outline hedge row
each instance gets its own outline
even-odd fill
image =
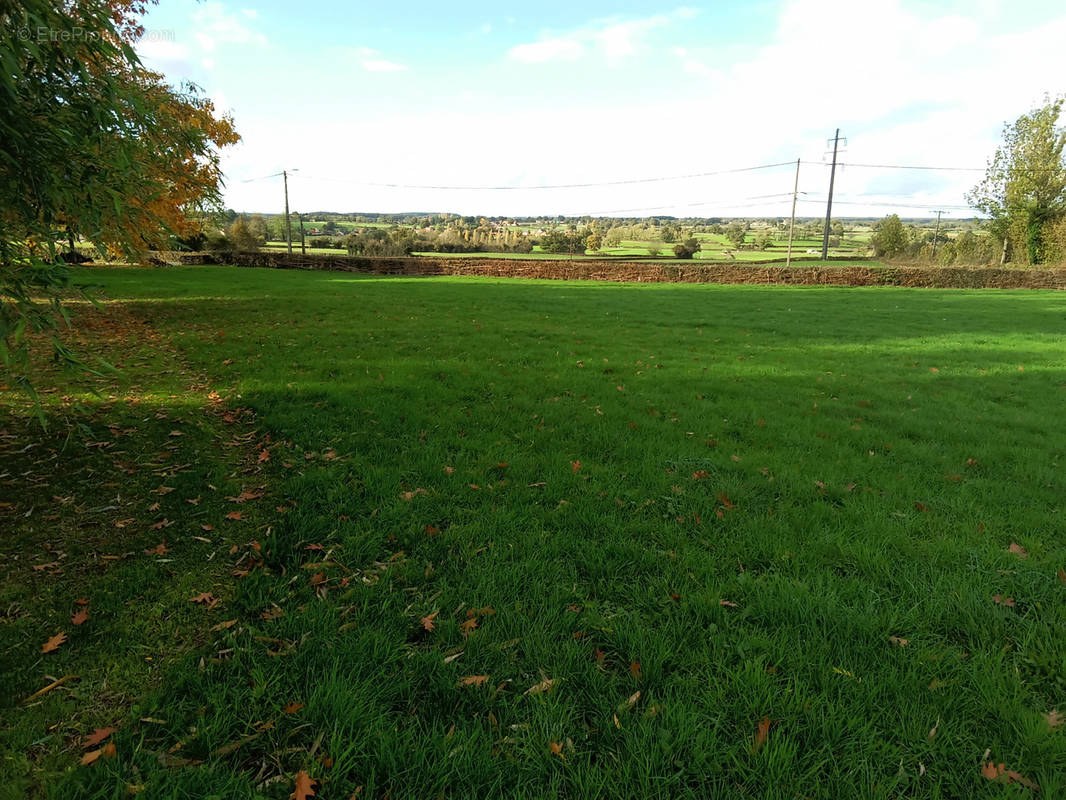
[[[894,286],[938,288],[1060,289],[1066,289],[1066,269],[1008,269],[995,267],[879,266],[783,266],[772,264],[664,264],[629,262],[423,257],[372,258],[337,255],[304,255],[271,252],[203,254],[203,262],[270,268],[339,271],[368,274],[422,276],[446,275],[624,282],[675,282],[698,283],[866,286]]]

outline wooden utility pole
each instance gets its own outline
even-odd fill
[[[937,220],[932,247],[932,258],[935,259],[938,243],[938,239],[941,217],[943,211],[939,210],[937,212]]]
[[[303,221],[302,216],[298,211],[297,215],[299,222],[300,227],[301,243],[301,254],[305,256],[306,254],[305,237],[305,233]]]
[[[292,255],[291,219],[290,221],[288,193],[287,188],[287,170],[283,170],[284,193],[285,199],[285,211],[286,233],[287,246],[288,254]]]
[[[833,139],[833,156],[829,189],[825,225],[824,229],[821,259],[824,261],[828,259],[828,244],[830,232],[831,214],[837,160],[838,146],[841,139],[839,127]]]
[[[800,159],[796,160],[796,169],[791,216],[789,232],[788,246],[786,260],[786,269],[790,266],[792,250],[798,189],[798,182],[800,166]]]

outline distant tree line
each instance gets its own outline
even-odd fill
[[[941,233],[937,241],[935,232],[905,224],[894,214],[885,218],[875,225],[871,243],[876,257],[896,258],[912,260],[931,261],[947,266],[954,264],[975,265],[991,264],[999,259],[1001,244],[995,237],[986,233],[977,233],[967,230],[953,238]]]

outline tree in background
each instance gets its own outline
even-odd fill
[[[0,361],[17,383],[29,389],[26,333],[50,330],[55,357],[70,362],[77,361],[55,335],[65,316],[57,296],[69,285],[71,274],[56,250],[56,242],[85,238],[102,251],[134,254],[148,247],[163,247],[196,231],[201,210],[219,207],[221,178],[217,150],[239,140],[230,119],[216,117],[213,105],[190,86],[175,89],[141,66],[131,45],[143,32],[136,21],[146,8],[141,0],[86,0],[76,3],[55,3],[50,0],[27,0],[0,10],[0,222]],[[42,30],[55,33],[42,39],[34,34]],[[34,296],[50,298],[46,305]]]
[[[682,259],[692,259],[697,251],[699,252],[701,248],[700,242],[694,237],[690,237],[681,242],[677,243],[673,249],[675,256]]]
[[[732,222],[724,229],[724,234],[735,249],[740,249],[744,243],[746,235],[747,226],[743,223],[737,222]]]
[[[768,250],[774,243],[774,236],[769,230],[765,230],[758,234],[755,239],[755,247],[759,250]]]
[[[226,236],[231,246],[238,251],[255,251],[266,242],[267,228],[265,221],[261,215],[254,215],[250,217],[246,215],[239,215],[228,227]]]
[[[1066,213],[1066,164],[1063,160],[1066,131],[1057,125],[1064,98],[1048,99],[1042,107],[1021,116],[1012,124],[1004,127],[1002,143],[988,166],[985,177],[967,196],[969,204],[989,217],[987,228],[991,234],[1004,244],[1002,260],[1014,260],[1029,264],[1042,263],[1055,256],[1046,245],[1055,227]]]
[[[556,230],[548,233],[540,240],[541,247],[544,252],[556,254],[574,254],[583,255],[586,247],[586,240],[589,235],[588,231],[568,231]]]
[[[875,224],[874,228],[875,232],[871,238],[871,243],[876,257],[885,256],[891,257],[903,254],[907,249],[909,242],[908,232],[897,214],[892,214]]]
[[[590,251],[596,252],[600,250],[602,245],[602,238],[600,234],[596,232],[593,232],[588,235],[585,242],[586,248]]]

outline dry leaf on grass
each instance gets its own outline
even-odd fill
[[[1016,771],[1007,769],[1003,763],[996,764],[989,762],[982,765],[981,772],[986,779],[1002,783],[1017,783],[1025,787],[1034,791],[1039,791],[1039,786]]]
[[[84,738],[82,744],[83,749],[87,749],[95,746],[106,740],[109,736],[118,729],[114,727],[96,728],[93,733]]]
[[[305,770],[300,770],[297,774],[295,779],[294,790],[290,796],[290,800],[307,800],[315,795],[315,791],[314,787],[317,783],[316,779],[311,778]]]
[[[768,736],[768,732],[771,725],[771,721],[769,717],[765,717],[758,724],[752,748],[752,753],[758,752],[766,742]]]
[[[525,694],[528,695],[532,694],[534,695],[549,692],[554,686],[556,682],[556,679],[550,679],[545,677],[538,683],[526,690]]]
[[[1012,542],[1007,549],[1010,552],[1018,556],[1023,559],[1028,558],[1028,553],[1026,549],[1020,545],[1016,543]]]
[[[48,653],[53,652],[59,648],[63,644],[67,641],[67,634],[60,632],[47,640],[41,647],[40,653]]]
[[[117,748],[113,742],[110,742],[101,748],[96,750],[86,752],[82,757],[80,763],[83,765],[91,765],[101,757],[111,758],[117,755]]]

